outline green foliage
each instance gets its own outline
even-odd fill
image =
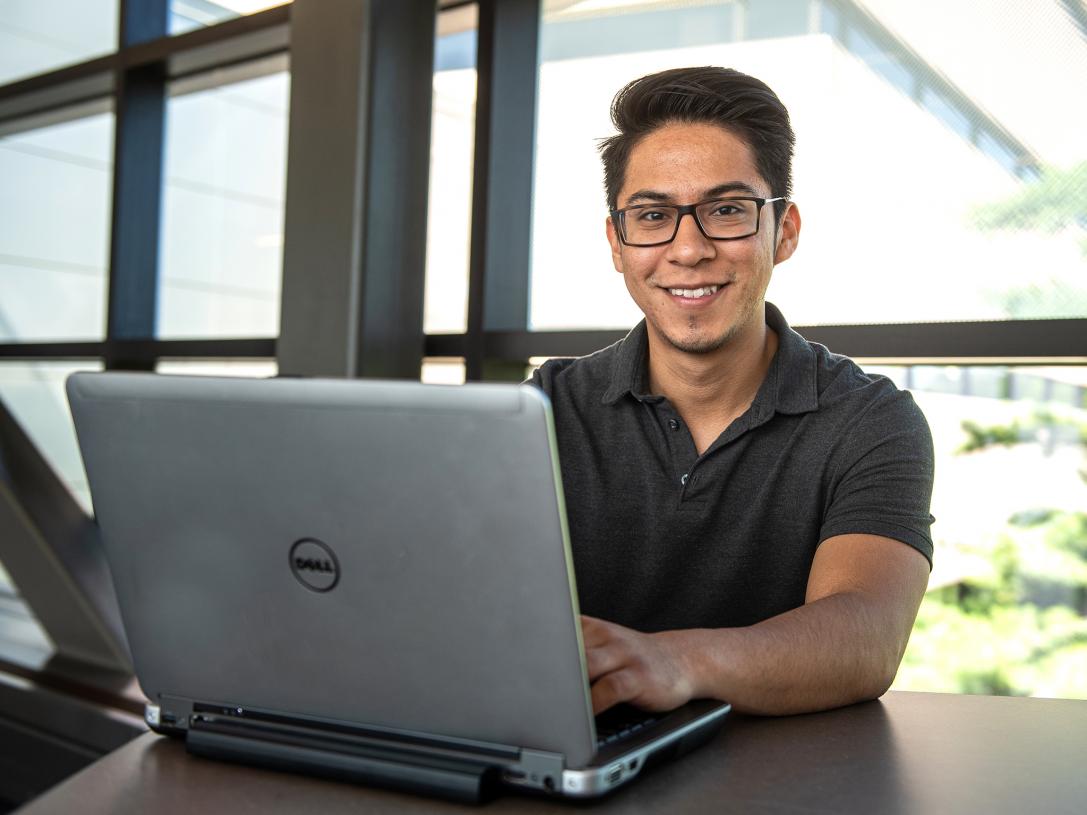
[[[1049,521],[1057,514],[1056,510],[1045,508],[1035,508],[1014,513],[1009,519],[1008,523],[1014,527],[1029,528],[1044,524]]]
[[[1081,512],[1053,512],[1046,522],[1046,541],[1048,545],[1055,549],[1075,555],[1087,561],[1087,513]]]
[[[992,615],[993,610],[1018,604],[1021,591],[1019,548],[1011,537],[1004,537],[994,548],[989,555],[994,568],[990,576],[975,579],[964,585],[960,601],[961,607],[965,612],[983,617]]]
[[[1019,443],[1039,440],[1041,434],[1051,432],[1059,428],[1074,428],[1080,442],[1087,445],[1087,425],[1071,419],[1058,416],[1047,410],[1038,409],[1026,421],[1014,420],[1009,424],[984,426],[971,420],[962,420],[961,427],[968,438],[955,452],[960,454],[976,452],[996,446],[1009,447]]]
[[[1059,316],[1081,316],[1087,312],[1087,288],[1069,283],[1063,280],[1051,278],[1038,278],[1029,284],[988,293],[987,299],[1000,307],[1008,318],[1017,319],[1048,318]],[[1087,237],[1081,245],[1087,258]]]
[[[1006,426],[994,426],[984,427],[977,423],[969,420],[965,420],[960,424],[967,437],[967,441],[955,452],[962,453],[967,453],[985,449],[996,445],[1011,446],[1020,442],[1023,432],[1017,420]]]
[[[1087,512],[1038,507],[1017,511],[1009,517],[1007,530],[986,553],[992,568],[987,574],[930,594],[924,600],[895,685],[898,689],[1005,695],[1038,695],[1087,699]],[[964,454],[1036,440],[1060,427],[1074,427],[1079,441],[1087,447],[1087,426],[1040,410],[1028,418],[996,427],[966,421],[961,424],[968,438],[959,451]]]
[[[1026,185],[1014,194],[1001,201],[977,207],[973,213],[975,225],[982,230],[1012,230],[1035,229],[1054,232],[1073,226],[1087,228],[1087,160],[1065,170],[1053,167],[1045,167],[1040,178]],[[1087,256],[1087,237],[1080,243]]]
[[[958,675],[961,693],[983,695],[1020,696],[1026,695],[1013,686],[1003,670],[995,668],[980,670],[961,670]]]
[[[1043,170],[1041,177],[1025,185],[1015,193],[1001,201],[980,205],[972,213],[974,225],[984,231],[1004,230],[1011,231],[1037,230],[1053,233],[1071,228],[1081,230],[1080,246],[1083,256],[1087,260],[1087,160],[1067,169],[1048,167]],[[993,297],[1002,307],[1008,317],[1024,319],[1065,315],[1079,316],[1087,312],[1087,288],[1058,279],[1036,279],[1032,283],[995,293]]]
[[[1006,695],[1046,695],[1067,698],[1087,698],[1087,621],[1067,607],[1059,606],[1043,609],[1029,603],[1005,606],[993,605],[984,611],[964,608],[929,594],[922,604],[911,640],[895,683],[895,689]]]

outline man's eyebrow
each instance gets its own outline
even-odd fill
[[[736,181],[730,181],[713,187],[707,190],[701,200],[706,200],[722,196],[731,193],[739,193],[752,196],[759,197],[759,191],[746,182]],[[644,202],[673,203],[673,197],[667,193],[650,189],[643,189],[631,193],[624,201],[624,206],[630,206]]]
[[[656,202],[669,202],[673,199],[666,193],[649,189],[643,189],[630,194],[625,200],[625,205],[629,206],[641,201]]]
[[[759,192],[752,186],[744,182],[734,181],[713,187],[706,192],[707,198],[713,198],[730,193],[742,193],[759,198]]]

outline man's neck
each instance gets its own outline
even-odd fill
[[[711,352],[699,354],[681,351],[649,330],[649,385],[652,393],[665,396],[687,423],[701,454],[723,430],[750,407],[765,377],[778,346],[778,335],[767,326],[763,317],[757,324],[747,327],[721,347]]]

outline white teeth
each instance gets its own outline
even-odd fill
[[[670,293],[675,296],[679,296],[685,298],[697,298],[713,294],[721,287],[718,285],[711,286],[695,289],[683,289],[675,288],[669,289]]]

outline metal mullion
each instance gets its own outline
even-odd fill
[[[134,344],[143,356],[157,360],[165,357],[201,359],[249,359],[276,358],[276,340],[272,338],[254,338],[220,339],[201,339],[157,340],[153,342]]]
[[[174,36],[167,36],[163,27],[160,34],[149,40],[122,40],[117,52],[0,86],[0,123],[77,104],[111,94],[115,89],[115,76],[119,71],[144,66],[164,65],[168,77],[174,78],[216,69],[286,51],[289,44],[290,5],[285,5]],[[143,36],[145,31],[154,30],[142,16],[148,11],[143,5],[157,5],[161,0],[127,0],[121,14],[131,13],[136,15],[131,24],[131,37]]]
[[[436,357],[463,357],[466,361],[466,376],[467,368],[469,334],[433,334],[425,336],[424,351],[424,356],[429,358]]]
[[[485,259],[488,236],[492,102],[495,0],[479,0],[477,17],[476,89],[470,243],[469,278],[466,334],[462,341],[466,381],[478,381],[482,379],[484,360]],[[428,348],[433,338],[427,337],[427,356],[452,355],[435,353]]]
[[[216,338],[212,339],[192,339],[158,340],[153,339],[74,342],[12,343],[0,344],[0,361],[35,360],[64,360],[111,358],[126,359],[143,368],[152,367],[157,360],[164,357],[178,357],[208,359],[223,358],[275,358],[276,340],[272,338]]]
[[[287,44],[286,30],[290,19],[290,5],[285,5],[252,14],[245,15],[210,26],[202,27],[177,35],[168,35],[164,26],[160,35],[130,42],[122,49],[121,56],[124,66],[129,67],[174,62],[185,55],[200,51],[205,54],[203,71],[243,59],[259,57],[267,51],[268,45],[258,35],[273,31],[266,39],[277,43],[272,50],[283,50]],[[236,48],[231,47],[239,41],[248,41],[255,44],[253,53],[239,56]],[[139,3],[158,4],[162,0],[138,0]],[[137,0],[126,0],[129,6]],[[171,78],[175,75],[171,69]]]
[[[114,90],[116,71],[120,64],[119,55],[113,54],[83,63],[0,86],[0,123],[8,123],[80,104],[112,94]]]
[[[480,0],[477,79],[476,147],[473,190],[473,215],[470,270],[468,333],[466,349],[466,379],[484,379],[485,348],[483,332],[528,329],[530,251],[540,12],[540,0]]]
[[[792,326],[809,341],[825,345],[834,352],[872,361],[930,360],[937,364],[1087,364],[1087,318],[860,325]],[[566,331],[489,331],[482,334],[485,359],[519,361],[531,356],[579,356],[589,354],[621,339],[627,330],[588,330]],[[427,356],[453,356],[463,351],[468,345],[467,335],[428,335],[426,339]]]
[[[170,51],[166,59],[170,78],[175,79],[259,59],[288,51],[290,41],[290,6],[281,6],[173,37],[162,43],[162,47]],[[154,59],[153,49],[149,47],[146,57]],[[141,54],[134,54],[132,58],[140,58]]]
[[[120,5],[118,42],[120,51],[127,50],[134,46],[165,37],[168,29],[169,0],[121,0]]]
[[[1064,318],[1057,319],[855,325],[796,326],[796,330],[811,341],[821,343],[836,352],[852,357],[958,359],[1087,359],[1087,318]]]
[[[154,336],[158,282],[159,217],[161,208],[165,117],[166,77],[160,67],[146,66],[121,72],[119,76],[116,114],[107,331],[107,340],[130,339],[149,339]],[[107,350],[106,367],[144,367],[137,362],[117,355],[117,349],[112,346]]]
[[[32,343],[34,342],[0,344],[0,361],[37,360],[69,360],[103,358],[106,352],[107,343],[98,341],[92,342],[58,342]]]
[[[434,0],[400,0],[396,2],[371,2],[371,35],[369,98],[365,158],[363,269],[359,329],[356,335],[356,376],[419,379],[425,340],[423,326],[426,252],[426,217],[428,197],[436,15]]]

